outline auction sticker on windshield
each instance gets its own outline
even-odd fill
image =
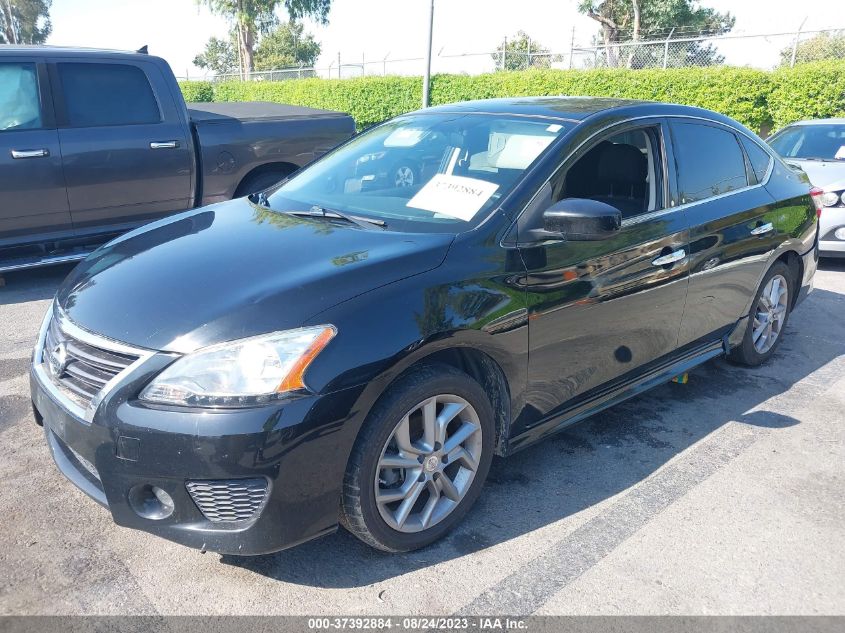
[[[482,207],[498,189],[498,185],[484,180],[446,174],[437,174],[412,198],[408,202],[406,206],[425,210],[467,221],[471,220]]]

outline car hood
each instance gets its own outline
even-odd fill
[[[440,266],[455,235],[447,234],[408,234],[291,216],[239,199],[175,216],[135,230],[97,250],[71,273],[57,293],[57,303],[71,320],[84,329],[129,344],[157,350],[186,352],[211,344],[299,326],[322,310],[378,287]]]
[[[827,191],[836,191],[845,189],[845,161],[816,161],[792,159],[786,159],[787,163],[799,166],[807,175],[812,185],[823,189]]]

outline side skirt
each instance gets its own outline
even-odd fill
[[[519,451],[552,434],[556,433],[597,413],[662,384],[669,382],[672,378],[725,353],[728,348],[727,335],[725,339],[710,343],[690,351],[681,357],[663,365],[658,366],[626,382],[603,389],[587,400],[579,403],[562,413],[546,419],[510,440],[508,454]]]

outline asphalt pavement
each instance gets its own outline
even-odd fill
[[[248,559],[203,553],[113,524],[108,513],[65,480],[52,463],[41,430],[32,419],[28,387],[29,355],[47,304],[68,268],[52,268],[7,275],[0,300],[0,614],[479,614],[845,614],[845,261],[823,262],[812,294],[795,312],[781,347],[770,363],[756,369],[738,368],[718,359],[694,370],[687,385],[668,384],[607,411],[535,447],[495,463],[481,499],[466,521],[444,541],[419,552],[393,556],[372,550],[344,531],[274,555]]]

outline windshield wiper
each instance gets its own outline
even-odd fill
[[[284,213],[295,216],[306,217],[323,218],[327,219],[340,220],[368,229],[374,226],[384,229],[387,225],[385,221],[347,214],[341,212],[333,209],[328,209],[317,205],[313,205],[310,210],[288,210]]]

